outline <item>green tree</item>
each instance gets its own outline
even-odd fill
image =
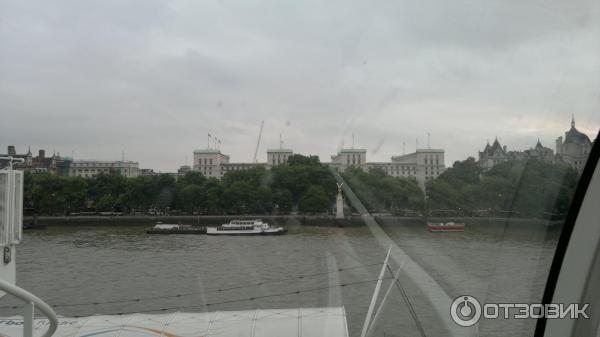
[[[102,173],[90,178],[72,177],[63,177],[50,174],[32,174],[26,171],[24,196],[26,208],[33,208],[35,212],[46,214],[64,213],[87,210],[88,205],[100,211],[115,210],[124,212],[132,210],[145,212],[149,209],[179,208],[189,212],[200,211],[211,214],[234,213],[270,213],[277,203],[279,212],[289,212],[305,192],[311,184],[323,186],[328,196],[333,195],[335,184],[332,176],[315,156],[307,157],[296,155],[292,161],[292,165],[286,165],[277,175],[263,167],[227,172],[221,180],[206,178],[198,172],[190,172],[176,180],[173,175],[167,174],[130,178],[122,176],[119,172]],[[294,190],[293,195],[290,188]]]
[[[576,171],[566,165],[548,163],[533,159],[507,161],[496,165],[488,171],[482,172],[476,165],[474,159],[470,158],[461,162],[457,162],[435,180],[428,182],[427,187],[430,207],[440,209],[446,208],[453,209],[463,209],[468,213],[474,210],[481,210],[504,215],[535,217],[543,217],[556,216],[565,214],[577,184],[578,176]]]
[[[336,191],[335,179],[327,167],[321,164],[317,156],[310,156],[294,155],[289,157],[287,163],[272,168],[272,188],[275,190],[288,190],[291,194],[293,204],[298,204],[311,186],[321,186],[328,199],[333,202]]]
[[[101,196],[99,198],[96,203],[96,209],[99,211],[113,211],[115,208],[117,199],[111,194],[109,193]]]
[[[205,194],[203,188],[200,186],[195,184],[191,184],[184,187],[179,191],[178,196],[178,205],[184,210],[191,213],[199,210],[205,208]]]
[[[316,185],[311,185],[307,190],[300,200],[299,209],[304,212],[315,213],[326,212],[331,208],[332,204],[330,199],[324,189],[320,186]]]
[[[270,188],[265,186],[259,186],[255,192],[250,205],[250,213],[260,214],[271,213],[273,209],[273,196],[272,192]]]
[[[215,178],[209,178],[204,186],[206,193],[206,201],[204,209],[206,213],[211,214],[223,214],[224,205],[223,188],[219,180]]]
[[[191,172],[187,172],[182,176],[177,179],[177,185],[181,186],[194,185],[198,186],[202,186],[207,182],[207,178],[200,172],[196,171],[189,171]]]
[[[397,211],[406,209],[417,210],[421,210],[424,206],[424,196],[415,179],[411,178],[395,177],[389,175],[381,169],[372,169],[366,172],[360,168],[352,167],[347,169],[342,175],[347,182],[364,205],[369,209],[375,211]]]
[[[288,213],[292,210],[293,204],[292,195],[290,191],[286,189],[276,190],[273,194],[273,202],[278,211],[284,213]]]
[[[252,196],[253,187],[251,183],[246,181],[236,181],[225,187],[223,195],[225,209],[228,213],[241,214],[247,214],[250,210],[250,205],[253,201]]]
[[[63,187],[59,195],[60,202],[63,206],[67,213],[83,209],[86,207],[87,182],[84,178],[80,177],[60,177],[60,180]]]

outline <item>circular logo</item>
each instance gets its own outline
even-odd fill
[[[454,322],[463,327],[468,327],[473,325],[478,322],[481,316],[481,306],[478,300],[471,296],[464,295],[458,297],[452,302],[451,309],[451,316]]]

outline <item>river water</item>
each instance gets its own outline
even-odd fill
[[[369,303],[387,248],[380,246],[367,227],[338,228],[299,225],[288,222],[289,234],[281,236],[218,237],[202,235],[146,235],[142,226],[102,226],[55,226],[44,230],[27,232],[17,251],[17,283],[56,307],[57,313],[64,316],[78,316],[138,312],[164,312],[183,311],[194,312],[254,309],[341,306],[346,308],[350,336],[359,336]],[[450,297],[469,294],[488,302],[540,302],[559,232],[542,225],[478,220],[468,224],[465,233],[429,233],[422,224],[398,221],[380,223],[387,235],[430,275],[434,278]],[[387,300],[373,336],[420,336],[416,323],[398,289],[393,288]],[[427,336],[446,336],[447,332],[424,294],[403,275],[401,279],[415,313]],[[479,334],[483,336],[532,336],[535,322],[528,320],[484,320],[479,323]],[[0,315],[16,315],[19,311],[9,307],[19,303],[11,298],[0,299]],[[385,280],[381,296],[391,281]]]

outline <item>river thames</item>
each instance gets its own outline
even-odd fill
[[[345,306],[350,336],[359,336],[363,322],[387,248],[380,246],[367,227],[341,228],[284,224],[290,231],[284,236],[226,237],[199,235],[146,235],[144,226],[52,226],[45,230],[25,232],[23,241],[17,248],[17,283],[54,306],[58,314],[65,316],[78,316],[140,312],[159,313],[178,311],[193,312],[282,308]],[[480,300],[503,302],[540,302],[558,236],[558,230],[541,225],[477,220],[480,224],[468,222],[465,233],[429,233],[423,224],[399,221],[383,223],[382,227],[388,236],[432,277],[451,298],[467,294],[476,295]],[[425,294],[403,274],[400,279],[408,296],[409,304],[395,287],[390,293],[373,336],[421,336],[416,324],[421,324],[427,336],[445,336],[447,332]],[[529,320],[488,320],[479,322],[479,335],[492,336],[531,336],[536,322]],[[16,300],[5,298],[0,301],[2,316],[19,314]],[[387,272],[380,297],[390,284],[391,274]]]

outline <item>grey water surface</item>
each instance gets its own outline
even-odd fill
[[[140,312],[163,313],[178,311],[196,312],[257,309],[339,306],[345,306],[350,335],[359,337],[363,322],[387,248],[380,246],[366,227],[345,228],[290,225],[288,234],[281,236],[262,236],[146,235],[143,226],[55,226],[42,230],[25,232],[23,241],[17,248],[17,284],[52,304],[59,315],[78,316]],[[424,225],[399,221],[382,225],[386,233],[436,280],[451,298],[467,294],[488,302],[540,302],[558,236],[558,230],[538,225],[503,223],[468,223],[465,233],[429,233]],[[409,310],[411,305],[427,336],[445,336],[446,332],[424,294],[404,274],[400,279],[407,292],[410,303],[405,302],[397,288],[392,289],[372,336],[420,336]],[[530,320],[484,320],[479,323],[479,334],[483,336],[531,336],[536,322]],[[0,300],[0,315],[5,316],[19,314],[19,302],[7,296]],[[392,274],[386,273],[381,295],[386,291]]]

